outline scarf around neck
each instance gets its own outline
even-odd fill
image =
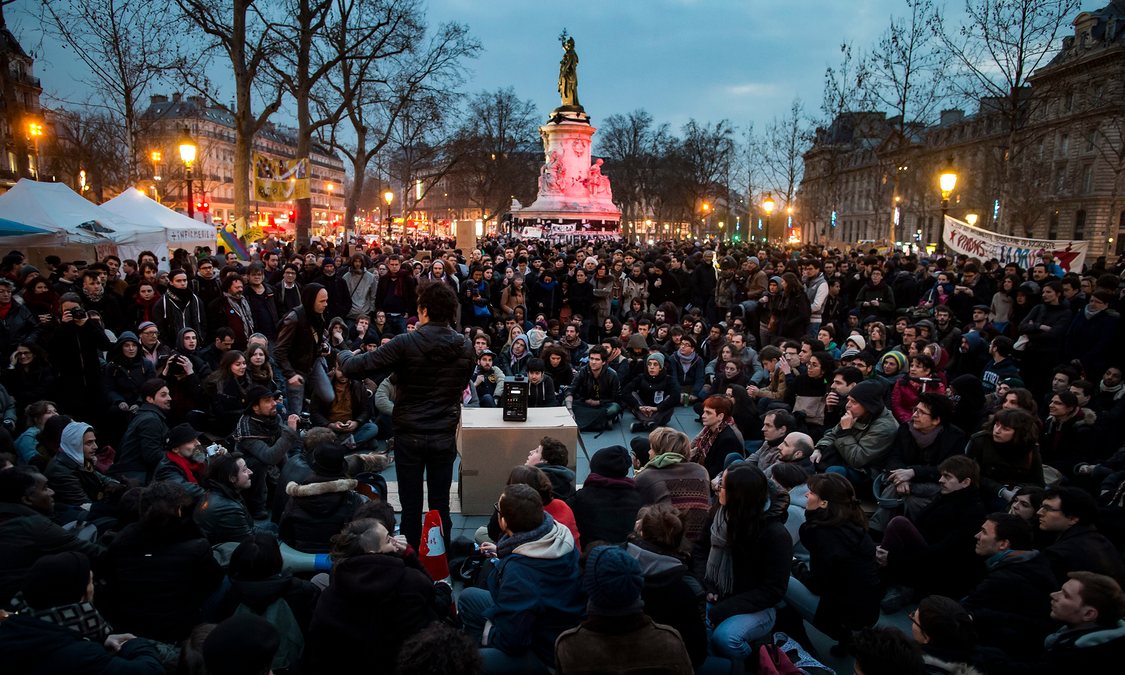
[[[660,469],[680,463],[686,460],[684,456],[678,453],[672,452],[668,452],[657,455],[647,463],[643,469],[653,468]]]
[[[524,532],[506,535],[500,539],[496,546],[497,550],[497,558],[503,558],[512,554],[516,548],[522,545],[542,538],[548,534],[555,526],[555,522],[551,515],[544,512],[544,519],[540,526],[532,530]]]
[[[31,608],[19,593],[12,601],[12,605],[18,614],[40,620],[53,625],[74,631],[82,638],[101,645],[113,632],[112,627],[90,602],[82,602],[41,609]]]
[[[715,428],[705,427],[696,438],[691,441],[691,461],[701,464],[705,464],[707,456],[716,438],[724,430],[734,425],[734,421],[733,416],[726,416],[722,422]]]
[[[252,315],[249,305],[245,297],[236,298],[229,293],[224,293],[234,313],[237,314],[244,324],[246,332],[248,335],[254,331]]]
[[[711,546],[707,561],[705,576],[706,581],[713,585],[719,592],[720,597],[729,595],[733,589],[733,562],[729,547],[727,532],[727,520],[724,506],[720,506],[716,512],[710,529],[711,539]]]

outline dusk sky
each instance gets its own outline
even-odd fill
[[[597,126],[609,115],[642,108],[676,128],[691,118],[706,121],[728,119],[741,127],[752,121],[760,131],[773,116],[784,114],[795,96],[803,99],[808,115],[818,115],[825,67],[838,62],[840,42],[849,41],[867,50],[885,29],[892,14],[904,11],[904,0],[558,0],[549,3],[526,0],[429,0],[430,23],[453,21],[466,23],[484,48],[479,58],[469,63],[471,75],[464,88],[468,93],[512,85],[519,97],[533,100],[542,116],[560,103],[555,88],[561,49],[557,37],[564,27],[575,37],[579,56],[579,93],[581,102]],[[71,55],[41,38],[35,21],[13,9],[13,22],[24,46],[41,52],[37,69],[47,93],[67,101],[84,101],[91,93]],[[945,3],[951,19],[961,16],[962,0]],[[1083,0],[1083,9],[1097,9],[1109,0]]]

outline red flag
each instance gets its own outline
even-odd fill
[[[420,547],[420,561],[433,580],[451,582],[449,567],[442,532],[442,522],[440,514],[437,510],[430,510],[426,515],[424,521],[423,536]]]

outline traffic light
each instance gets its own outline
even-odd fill
[[[290,222],[295,222],[296,218],[296,216],[295,211],[289,211],[288,214],[288,218]]]
[[[196,202],[196,211],[202,213],[207,213],[209,210],[209,202],[204,199]]]

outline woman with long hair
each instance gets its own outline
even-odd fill
[[[793,411],[803,413],[809,432],[817,438],[823,429],[825,417],[825,397],[828,392],[828,386],[835,371],[835,360],[826,351],[816,351],[810,357],[805,372],[797,374],[792,385],[786,387],[786,394]]]
[[[285,394],[284,381],[275,370],[270,362],[268,352],[262,344],[254,343],[249,346],[245,353],[247,360],[247,374],[250,385],[261,385],[275,394]]]
[[[1000,286],[993,296],[990,304],[989,319],[995,329],[1001,334],[1010,334],[1009,328],[1013,314],[1016,290],[1021,282],[1019,276],[1012,274],[1007,274],[1001,281]]]
[[[157,289],[157,283],[146,281],[142,281],[138,284],[136,294],[133,299],[133,305],[131,314],[133,321],[132,325],[139,325],[144,322],[149,322],[153,321],[154,309],[161,297],[160,293]]]
[[[788,606],[819,630],[843,643],[852,631],[873,625],[879,619],[880,579],[874,544],[867,532],[866,518],[850,482],[841,474],[825,473],[809,476],[804,525],[800,526],[800,542],[810,555],[808,563],[795,567],[786,594]]]
[[[718,492],[718,501],[697,551],[696,560],[706,565],[701,576],[708,593],[707,598],[711,604],[708,614],[712,627],[711,646],[718,655],[743,663],[753,655],[755,642],[771,633],[776,619],[776,606],[783,599],[789,582],[792,557],[792,541],[784,526],[767,515],[770,490],[764,473],[755,466],[740,462],[723,472]]]
[[[33,277],[26,282],[21,296],[25,304],[32,314],[38,317],[44,317],[48,315],[54,316],[58,312],[59,295],[51,287],[48,279],[41,277]]]
[[[246,407],[245,395],[250,386],[250,379],[247,374],[247,360],[243,352],[231,349],[223,355],[217,369],[203,381],[205,393],[210,397],[210,407],[212,426],[211,431],[222,436],[230,435]]]
[[[4,369],[2,376],[3,386],[15,400],[17,409],[21,409],[37,401],[51,398],[55,395],[56,376],[55,371],[50,362],[47,352],[37,343],[28,341],[17,346],[11,357],[9,367]]]
[[[525,279],[521,274],[515,274],[511,279],[511,283],[505,286],[500,299],[500,309],[504,315],[509,315],[514,314],[516,305],[526,305],[528,301]]]
[[[811,306],[806,292],[803,285],[797,275],[791,272],[787,272],[782,275],[783,289],[779,311],[779,319],[778,334],[791,339],[799,339],[805,336],[810,322],[811,312]]]
[[[544,374],[549,375],[557,388],[568,387],[572,384],[575,373],[569,362],[569,352],[555,344],[551,344],[543,347],[541,354],[544,364]]]
[[[1039,447],[1041,424],[1035,416],[1023,409],[1002,409],[994,415],[990,428],[975,433],[971,436],[965,453],[980,465],[980,488],[982,498],[991,510],[1004,510],[1019,487],[1045,487],[1043,465]]]

